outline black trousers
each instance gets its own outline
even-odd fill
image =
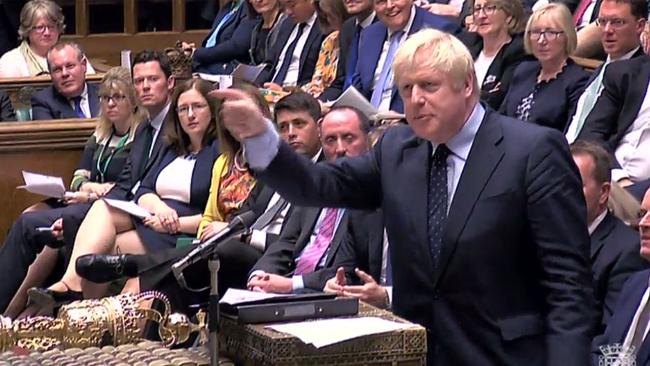
[[[34,261],[37,255],[43,250],[44,246],[56,244],[56,239],[48,232],[38,232],[36,228],[49,226],[60,217],[77,217],[80,222],[83,218],[91,205],[77,204],[59,208],[21,214],[12,226],[3,245],[0,249],[0,293],[0,311],[3,313],[24,279],[30,266]],[[68,229],[64,218],[64,233],[72,229]]]
[[[198,293],[182,289],[171,270],[171,266],[190,252],[195,246],[184,247],[149,253],[137,257],[141,291],[157,290],[168,296],[172,305],[172,310],[181,312],[191,315],[198,309],[194,306],[208,302],[208,291]],[[228,288],[246,288],[247,281],[249,272],[264,252],[238,240],[230,240],[219,244],[217,251],[220,261],[220,267],[218,275],[219,282],[218,287],[220,296],[222,296]],[[210,283],[208,260],[202,260],[185,269],[183,273],[189,287],[196,288],[208,287]]]

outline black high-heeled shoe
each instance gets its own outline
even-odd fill
[[[74,301],[83,300],[83,293],[78,291],[71,290],[66,284],[62,282],[66,289],[66,291],[56,291],[48,289],[35,287],[30,288],[27,292],[28,298],[28,306],[36,306],[40,309],[36,310],[37,315],[53,316],[55,311],[63,305],[70,303]]]

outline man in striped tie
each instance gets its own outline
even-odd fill
[[[305,289],[321,290],[326,282],[334,273],[333,263],[339,246],[347,231],[348,220],[346,210],[338,208],[324,208],[296,207],[283,228],[278,241],[270,245],[262,258],[256,263],[249,277],[248,287],[253,290],[265,292],[288,293]],[[322,148],[327,160],[332,161],[344,156],[356,156],[366,153],[371,146],[368,138],[369,126],[368,119],[355,109],[348,107],[333,108],[333,109],[323,117],[320,128]]]

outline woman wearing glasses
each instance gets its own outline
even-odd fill
[[[473,5],[473,21],[477,32],[468,32],[459,37],[469,49],[474,59],[477,81],[481,88],[481,100],[494,109],[499,108],[508,89],[513,72],[521,61],[527,58],[523,45],[523,38],[521,34],[524,26],[524,11],[519,0],[476,0]]]
[[[210,183],[210,170],[218,155],[217,139],[218,101],[208,96],[213,87],[211,83],[198,79],[192,79],[176,87],[172,103],[174,110],[174,122],[165,126],[164,137],[167,144],[166,149],[143,180],[135,195],[134,201],[151,214],[141,219],[109,206],[105,201],[97,201],[90,210],[98,211],[93,214],[89,213],[78,231],[69,265],[61,280],[47,289],[33,288],[28,291],[30,301],[36,304],[43,313],[48,313],[63,303],[82,298],[82,287],[91,296],[102,296],[107,288],[99,285],[92,286],[82,281],[75,268],[76,259],[81,255],[119,252],[135,254],[141,254],[175,246],[178,238],[196,234],[209,193]],[[137,279],[126,286],[137,286]]]
[[[20,13],[20,24],[18,32],[21,43],[18,47],[5,53],[0,59],[0,77],[28,77],[48,73],[46,56],[48,51],[59,39],[65,28],[64,17],[61,9],[55,2],[48,0],[31,0],[25,4]],[[94,68],[88,63],[86,74],[95,74]]]
[[[515,118],[564,131],[580,96],[585,88],[589,75],[569,57],[576,48],[577,38],[571,15],[567,7],[560,3],[552,3],[540,8],[532,14],[527,24],[525,35],[525,49],[536,57],[536,61],[522,62],[515,72],[509,89],[500,111],[504,114]]]

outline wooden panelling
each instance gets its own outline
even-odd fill
[[[197,30],[199,31],[176,32],[152,32],[129,34],[95,34],[84,37],[73,35],[62,37],[65,39],[74,41],[80,44],[89,58],[97,58],[105,60],[107,64],[115,66],[120,65],[120,51],[129,49],[134,54],[145,49],[149,49],[162,50],[168,47],[173,47],[178,40],[200,44],[207,34],[209,30]]]
[[[22,170],[62,177],[66,185],[70,182],[73,173],[78,163],[86,141],[94,129],[95,120],[58,120],[56,121],[19,122],[0,124],[0,167],[2,167],[0,175],[0,205],[3,209],[0,218],[0,239],[3,241],[13,222],[25,208],[45,198],[15,187],[24,184],[22,177]]]
[[[603,61],[595,59],[584,58],[582,57],[572,56],[571,58],[580,66],[587,70],[588,71],[593,71],[600,66],[603,62]]]

